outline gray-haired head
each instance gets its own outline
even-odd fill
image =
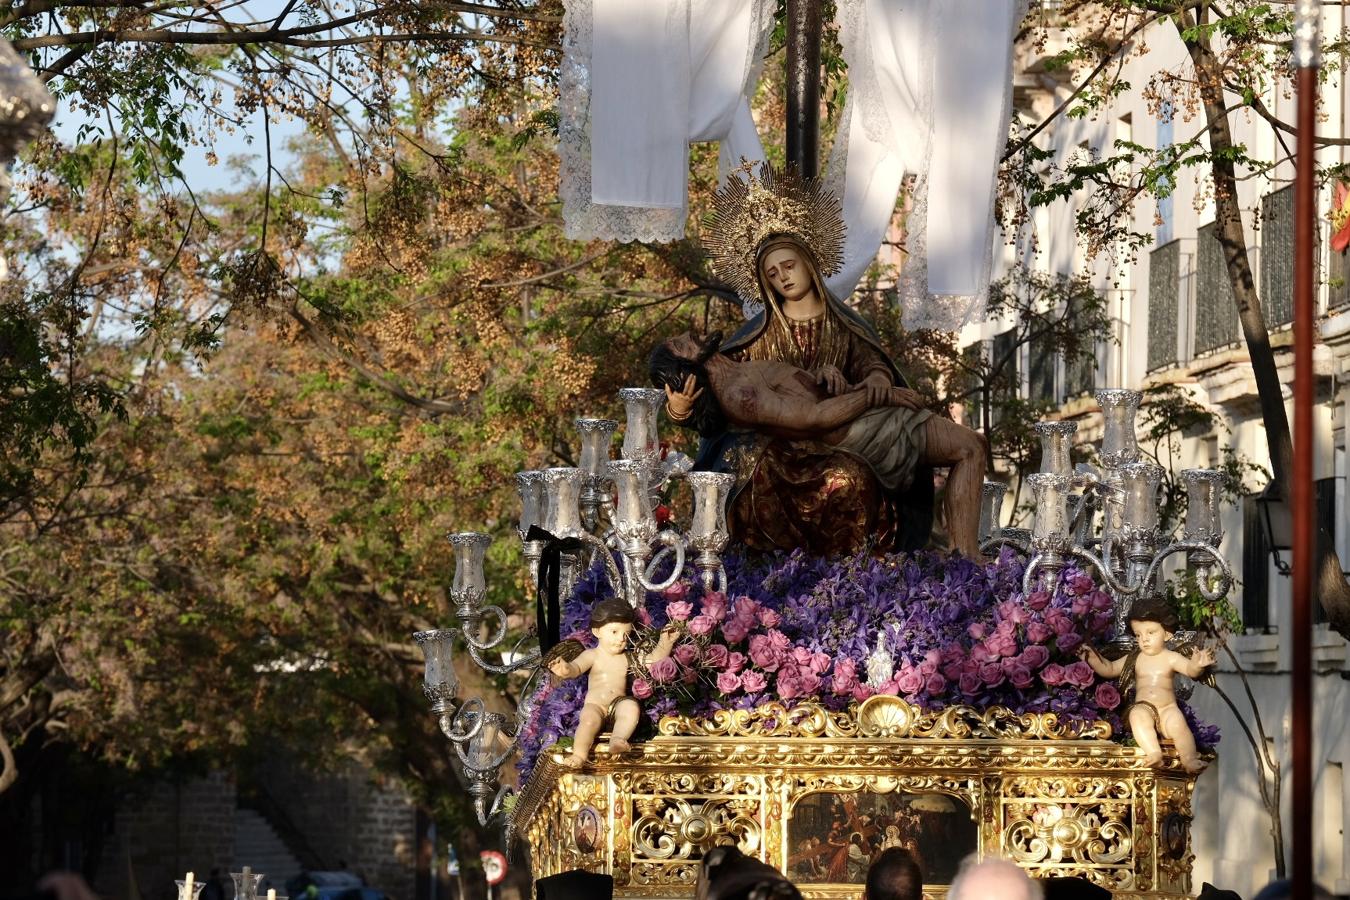
[[[996,857],[981,858],[972,854],[963,861],[949,888],[948,900],[1043,900],[1043,892],[1040,885],[1032,879],[1015,863]]]

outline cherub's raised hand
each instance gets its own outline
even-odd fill
[[[668,384],[664,388],[667,398],[667,414],[672,420],[681,421],[688,418],[692,411],[694,404],[703,392],[704,388],[698,388],[695,376],[690,374],[686,379],[681,391],[674,391]]]
[[[1215,651],[1211,648],[1206,647],[1199,649],[1194,655],[1192,660],[1202,667],[1207,668],[1216,664],[1217,658]]]

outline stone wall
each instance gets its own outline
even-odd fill
[[[202,778],[148,781],[134,788],[120,801],[114,821],[114,831],[103,852],[94,889],[103,896],[149,900],[175,900],[174,879],[181,879],[188,870],[203,881],[214,867],[226,872],[233,849],[233,828],[236,791],[232,775],[218,772]]]
[[[395,783],[378,781],[367,771],[353,763],[329,774],[312,774],[293,764],[276,760],[260,775],[260,785],[283,810],[325,867],[336,868],[341,864],[364,877],[368,884],[398,899],[414,897],[416,834],[416,810],[406,793]]]

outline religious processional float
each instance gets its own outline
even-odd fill
[[[527,843],[536,878],[579,868],[613,875],[617,897],[689,896],[705,852],[728,843],[784,871],[811,897],[855,896],[870,859],[890,845],[910,848],[938,895],[970,852],[999,853],[1040,877],[1081,875],[1125,897],[1182,897],[1190,894],[1190,794],[1218,739],[1217,729],[1196,721],[1184,701],[1214,656],[1186,642],[1159,587],[1162,563],[1180,553],[1207,598],[1223,597],[1233,582],[1219,552],[1219,472],[1183,471],[1190,501],[1181,541],[1160,533],[1157,499],[1162,470],[1142,460],[1134,438],[1138,391],[1099,391],[1105,429],[1098,468],[1069,464],[1074,423],[1041,422],[1042,470],[1029,478],[1036,505],[1031,531],[999,527],[1005,486],[988,481],[958,502],[977,505],[979,559],[924,548],[933,500],[921,490],[934,449],[920,440],[909,443],[908,481],[883,481],[897,467],[846,447],[863,418],[916,417],[902,406],[876,409],[829,433],[762,425],[726,387],[741,363],[722,355],[702,360],[670,340],[664,362],[719,374],[690,409],[691,385],[672,384],[652,360],[659,388],[632,387],[619,392],[627,414],[620,459],[609,459],[616,421],[579,418],[580,465],[519,473],[521,547],[540,592],[539,630],[506,652],[506,613],[484,603],[486,534],[453,534],[455,627],[415,635],[426,656],[425,693],[466,774],[480,821],[502,818],[509,836]],[[723,346],[752,361],[764,346],[811,374],[840,347],[880,368],[902,385],[870,328],[822,287],[842,242],[838,202],[811,183],[766,171],[758,178],[732,180],[719,195],[709,250],[718,273],[766,308]],[[513,716],[490,712],[479,698],[460,701],[451,653],[457,642],[489,673],[526,673],[524,699]],[[764,269],[785,240],[825,303],[820,327],[804,337],[782,313],[794,301]],[[703,437],[699,461],[662,452],[656,424],[662,408]],[[687,487],[689,513],[666,516],[657,499],[683,496]],[[904,521],[924,523],[919,547],[905,545]],[[501,786],[502,770],[514,761],[521,789]],[[816,388],[803,403],[841,402]],[[947,507],[954,544],[962,510]]]

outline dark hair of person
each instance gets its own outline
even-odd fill
[[[800,891],[776,869],[765,863],[747,856],[734,846],[720,846],[712,849],[703,859],[695,893],[696,900],[802,900]]]
[[[682,391],[688,375],[694,375],[697,387],[704,391],[695,402],[689,418],[674,423],[680,426],[692,429],[702,437],[713,437],[726,431],[727,421],[714,395],[705,370],[701,364],[681,358],[670,349],[665,341],[655,347],[649,358],[649,372],[653,385],[659,388],[669,387],[675,391]]]
[[[1133,603],[1128,614],[1128,621],[1155,622],[1162,626],[1165,632],[1176,632],[1180,626],[1179,620],[1173,606],[1162,596],[1141,597]]]
[[[869,900],[919,900],[922,896],[923,875],[917,862],[909,851],[901,847],[890,847],[877,856],[868,869],[865,884],[865,897]]]
[[[612,597],[598,602],[592,609],[589,627],[593,629],[614,623],[633,625],[636,623],[636,615],[631,605],[622,598]]]

